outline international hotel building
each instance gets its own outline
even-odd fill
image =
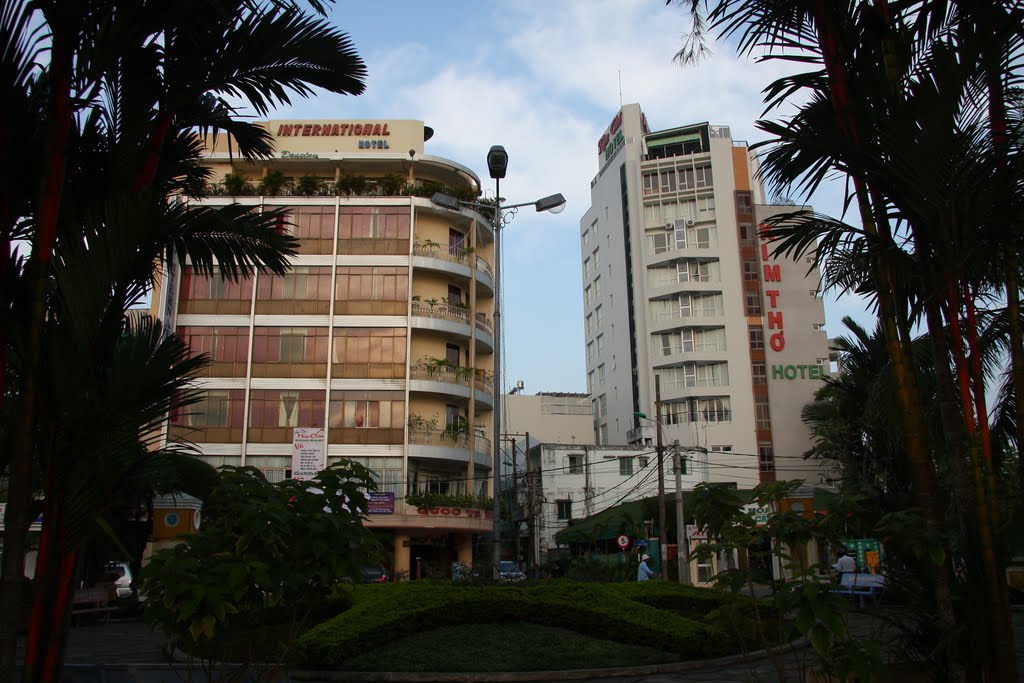
[[[702,123],[652,131],[638,104],[623,106],[598,142],[598,172],[591,184],[591,206],[580,221],[588,386],[592,399],[598,444],[649,443],[655,439],[654,425],[633,415],[637,411],[656,416],[656,377],[660,383],[665,442],[678,439],[694,460],[685,489],[698,479],[736,483],[741,489],[775,479],[803,479],[818,483],[812,465],[800,457],[812,444],[800,414],[828,371],[828,352],[819,272],[810,261],[775,258],[757,229],[764,218],[795,207],[768,205],[757,175],[758,163],[744,142],[732,139],[728,127]]]
[[[244,162],[224,136],[208,146],[203,162],[212,170],[210,205],[240,204],[263,207],[286,207],[289,219],[281,228],[292,232],[300,245],[291,270],[284,276],[263,275],[238,283],[198,275],[188,263],[174,264],[153,302],[156,311],[196,353],[205,352],[213,359],[197,386],[205,393],[199,405],[172,417],[168,438],[192,441],[210,464],[256,466],[273,482],[293,475],[293,450],[304,449],[306,476],[341,457],[361,462],[373,472],[382,493],[373,503],[368,525],[379,533],[393,572],[443,571],[454,561],[471,562],[476,542],[493,528],[487,511],[463,508],[424,508],[404,502],[407,492],[490,495],[494,285],[492,267],[494,236],[488,219],[472,210],[454,211],[433,206],[429,198],[435,190],[474,199],[480,194],[480,179],[462,164],[425,153],[424,144],[433,132],[420,121],[285,121],[262,123],[275,140],[275,158],[257,163]]]

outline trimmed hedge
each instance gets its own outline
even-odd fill
[[[736,597],[718,591],[680,586],[664,582],[637,584],[562,583],[527,586],[475,586],[443,585],[415,582],[356,587],[354,607],[308,631],[298,640],[297,663],[320,668],[340,667],[346,660],[362,652],[416,633],[450,625],[519,621],[564,628],[602,639],[653,647],[691,659],[722,655],[734,646],[721,631],[670,611],[680,604],[703,613],[710,612]]]

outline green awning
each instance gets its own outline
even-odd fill
[[[695,141],[700,141],[701,137],[700,133],[694,133],[690,134],[683,134],[660,138],[647,137],[647,144],[648,148],[655,146],[663,146],[676,143]]]

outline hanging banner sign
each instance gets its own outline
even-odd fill
[[[309,480],[316,476],[323,466],[323,460],[325,433],[324,428],[295,428],[293,435],[292,462],[292,478],[296,480]]]

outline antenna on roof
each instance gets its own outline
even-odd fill
[[[620,110],[623,105],[622,91],[621,70],[619,70],[618,73],[619,92],[620,106]]]

